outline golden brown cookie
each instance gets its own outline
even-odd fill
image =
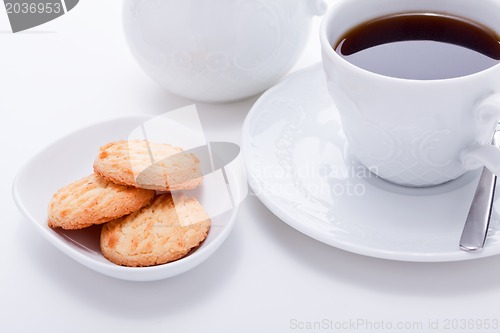
[[[48,224],[50,228],[60,227],[64,229],[81,229],[96,224],[101,224],[118,218],[138,210],[142,207],[148,204],[155,195],[155,191],[148,190],[114,184],[95,174],[93,174],[82,179],[72,183],[62,188],[55,193],[49,204],[48,213]]]
[[[202,175],[198,160],[193,154],[183,153],[182,149],[166,144],[153,143],[143,140],[133,140],[129,141],[119,141],[110,143],[100,148],[100,152],[94,163],[94,172],[115,183],[125,185],[161,191],[171,191],[193,189],[202,184]]]
[[[207,236],[211,222],[206,212],[196,198],[191,198],[184,195],[167,193],[156,197],[150,204],[139,211],[106,224],[102,228],[100,241],[101,251],[105,258],[119,265],[137,267],[157,265],[173,261],[183,257],[200,244]]]

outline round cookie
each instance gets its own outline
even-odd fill
[[[183,153],[183,149],[166,144],[152,143],[144,140],[124,140],[110,143],[102,147],[94,163],[94,172],[115,183],[125,185],[161,191],[171,191],[193,189],[202,184],[202,175],[198,160],[193,154]]]
[[[155,191],[148,190],[114,184],[95,174],[91,175],[67,185],[56,192],[49,203],[48,214],[48,225],[52,228],[60,227],[64,229],[81,229],[96,224],[101,224],[118,218],[138,210],[142,207],[148,204],[155,195]]]
[[[192,198],[181,195],[167,193],[156,197],[149,205],[134,213],[106,224],[102,227],[100,242],[101,251],[104,257],[116,264],[125,266],[138,267],[158,265],[173,261],[183,257],[200,244],[206,237],[210,228],[211,221],[204,209],[196,198]]]

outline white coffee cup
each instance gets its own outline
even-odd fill
[[[324,70],[326,74],[328,88],[339,111],[343,129],[347,138],[350,152],[367,168],[388,181],[407,186],[429,186],[441,184],[459,177],[467,171],[484,166],[500,176],[500,150],[490,145],[497,121],[500,117],[500,64],[467,76],[434,80],[417,80],[396,78],[373,73],[355,66],[336,53],[332,46],[350,29],[371,19],[397,13],[416,12],[444,13],[455,16],[467,18],[500,32],[500,0],[463,0],[457,1],[413,0],[339,0],[327,11],[320,32]]]

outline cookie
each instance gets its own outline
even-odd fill
[[[95,174],[93,174],[82,179],[72,183],[62,188],[56,192],[49,203],[48,214],[48,225],[52,228],[60,227],[64,229],[81,229],[96,224],[101,224],[118,218],[138,210],[149,203],[156,193],[154,191],[114,184]]]
[[[157,196],[150,204],[139,211],[106,224],[102,227],[100,242],[101,251],[104,257],[116,264],[125,266],[138,267],[158,265],[173,261],[181,258],[199,245],[207,236],[211,222],[206,212],[196,198],[188,197],[182,194],[172,194],[168,193]]]
[[[193,154],[183,153],[182,149],[166,144],[151,143],[144,140],[132,140],[130,141],[119,141],[110,143],[102,147],[94,163],[94,171],[98,174],[112,182],[119,184],[161,191],[172,191],[194,189],[202,183],[202,175],[198,160]]]

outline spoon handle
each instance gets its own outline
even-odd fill
[[[496,186],[496,176],[491,173],[487,168],[484,168],[480,178],[478,186],[476,190],[462,234],[460,241],[460,249],[467,251],[477,251],[483,249],[486,238],[491,214],[493,206],[495,186]]]
[[[497,178],[493,173],[486,168],[484,168],[479,181],[464,227],[460,241],[460,249],[467,251],[478,251],[483,249],[486,239],[494,202],[494,195],[496,186]],[[496,146],[500,145],[500,123],[498,123],[493,139],[492,144]]]

